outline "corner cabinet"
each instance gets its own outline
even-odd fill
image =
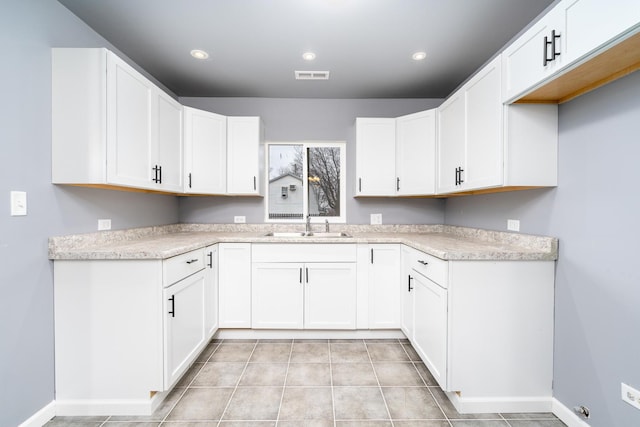
[[[52,183],[126,187],[171,192],[183,192],[182,177],[182,106],[121,59],[106,49],[64,48],[53,48],[52,53]]]
[[[184,106],[184,140],[185,164],[184,171],[185,193],[204,194],[226,194],[227,170],[227,125],[225,116]]]
[[[260,196],[264,195],[263,181],[264,169],[264,159],[263,126],[260,117],[227,117],[227,193],[231,195],[249,195]]]
[[[356,118],[356,196],[410,196],[433,195],[435,190],[435,141],[436,137],[435,120],[435,109],[393,118]]]
[[[54,287],[56,410],[59,415],[98,415],[106,413],[149,415],[162,400],[162,394],[173,387],[207,343],[205,298],[207,298],[204,249],[200,249],[165,260],[54,260]]]
[[[557,185],[557,105],[503,105],[501,99],[501,56],[498,56],[475,75],[438,108],[438,138],[437,145],[438,159],[437,194],[446,194],[512,187],[514,189]]]

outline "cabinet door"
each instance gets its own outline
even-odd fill
[[[414,347],[428,368],[443,390],[447,391],[447,383],[446,379],[447,369],[447,291],[414,270],[415,312]]]
[[[401,195],[430,195],[435,193],[435,184],[436,124],[435,120],[436,109],[430,110],[397,118],[396,123],[396,194]]]
[[[369,329],[385,329],[398,328],[400,325],[400,290],[399,286],[400,270],[400,250],[399,245],[391,244],[382,244],[378,245],[370,245],[369,286]]]
[[[356,118],[356,195],[367,196],[393,196],[396,192],[395,159],[395,141],[396,135],[394,118]]]
[[[142,188],[155,188],[152,158],[153,145],[152,140],[152,122],[154,91],[153,85],[143,76],[123,61],[109,52],[107,59],[107,183]]]
[[[261,195],[261,171],[263,159],[261,157],[262,150],[261,143],[261,125],[259,117],[227,117],[227,190],[228,194],[247,195]]]
[[[467,83],[464,90],[466,111],[465,115],[466,135],[466,167],[462,174],[462,187],[466,190],[499,186],[503,183],[503,105],[501,99],[501,57],[499,56],[486,66]]]
[[[189,366],[205,342],[204,317],[204,296],[205,280],[204,271],[199,272],[168,287],[164,290],[165,318],[164,330],[165,370],[164,381],[165,390],[169,390]]]
[[[552,74],[560,69],[564,59],[564,53],[562,49],[564,33],[564,23],[562,19],[562,12],[558,5],[503,51],[503,65],[504,69],[503,78],[503,101],[507,102],[527,92]],[[556,38],[555,49],[560,55],[553,59],[552,44],[545,44],[545,36],[547,42],[552,43],[552,31],[560,38]],[[545,55],[551,61],[544,61]]]
[[[252,270],[253,281],[252,286],[252,329],[266,328],[303,329],[303,292],[304,286],[303,281],[304,265],[300,263],[253,263]]]
[[[415,257],[413,249],[403,246],[401,252],[401,269],[402,273],[400,281],[401,299],[401,328],[406,337],[413,343],[414,338],[414,285],[414,275],[411,266],[415,261]]]
[[[155,126],[154,127],[155,135],[152,136],[156,144],[155,151],[156,155],[155,164],[160,167],[158,188],[166,191],[183,192],[183,174],[182,167],[183,163],[182,124],[182,105],[163,92],[156,88],[155,92],[156,102]]]
[[[226,117],[221,115],[184,106],[184,124],[185,170],[185,192],[201,194],[224,194],[226,190],[227,159],[226,150],[227,141],[226,122]]]
[[[570,63],[590,53],[640,24],[640,2],[627,0],[609,0],[605,5],[599,0],[565,0],[557,7],[562,10],[563,19],[566,23],[566,34],[563,45],[565,54],[564,63]]]
[[[205,319],[205,333],[208,340],[214,335],[218,328],[218,308],[219,304],[218,299],[218,267],[219,263],[218,256],[218,245],[213,245],[205,248],[205,282],[204,297]]]
[[[438,108],[437,112],[438,124],[438,167],[437,194],[454,192],[462,190],[457,182],[458,173],[456,172],[459,168],[466,169],[465,158],[465,104],[464,95],[460,90]]]
[[[219,328],[251,328],[251,243],[225,243],[219,245]]]
[[[305,283],[304,314],[304,328],[309,329],[355,329],[356,325],[356,263],[309,263],[305,265],[304,278]]]

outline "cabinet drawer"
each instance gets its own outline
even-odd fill
[[[205,262],[204,249],[202,248],[164,260],[163,265],[163,281],[164,287],[169,286],[186,277],[204,268]]]
[[[415,256],[411,266],[415,271],[420,273],[431,280],[444,288],[447,288],[448,276],[448,261],[442,260],[422,252],[416,251],[414,256]]]
[[[321,243],[301,244],[289,244],[268,243],[264,244],[252,244],[252,262],[356,262],[356,244],[325,244]]]

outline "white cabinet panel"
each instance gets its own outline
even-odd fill
[[[161,169],[161,179],[158,187],[166,191],[183,192],[183,130],[182,105],[169,96],[156,89],[155,94],[157,102],[157,120],[153,128],[154,133],[153,138],[157,144],[157,154],[156,163]]]
[[[356,118],[356,196],[392,196],[396,194],[395,155],[396,123],[394,118]]]
[[[227,117],[227,193],[239,195],[263,195],[262,177],[264,168],[264,148],[262,143],[263,133],[260,117]]]
[[[185,192],[200,194],[222,194],[226,193],[227,165],[227,144],[226,117],[221,115],[184,106],[184,126],[185,174]]]
[[[205,318],[205,332],[207,339],[210,339],[218,329],[219,290],[218,273],[219,266],[218,253],[218,245],[213,245],[205,248],[205,283],[204,296]]]
[[[440,194],[458,191],[460,170],[464,171],[466,168],[465,157],[465,101],[464,94],[460,91],[458,91],[443,103],[438,109],[438,144],[437,193]]]
[[[356,325],[356,268],[355,263],[310,263],[305,265],[304,279],[305,283],[304,314],[304,324],[306,329],[355,329]]]
[[[218,246],[219,252],[219,328],[251,328],[251,243],[223,243]]]
[[[413,342],[414,338],[414,299],[415,291],[414,274],[412,270],[412,266],[415,262],[416,255],[417,251],[402,244],[401,253],[401,269],[402,273],[400,281],[401,297],[401,322],[400,326],[402,331],[409,340]]]
[[[169,390],[188,368],[205,342],[205,331],[204,327],[205,317],[204,303],[205,289],[205,273],[201,271],[180,281],[164,290],[165,310],[164,336],[165,342],[165,369],[164,382],[165,390]]]
[[[263,328],[270,329],[303,329],[304,269],[304,263],[253,263],[252,272],[253,279],[252,284],[252,328],[257,329]]]
[[[396,118],[396,195],[429,195],[435,193],[436,131],[436,109],[425,111]]]
[[[415,304],[414,335],[414,347],[434,377],[443,389],[448,390],[446,381],[447,369],[447,338],[448,334],[447,313],[448,307],[447,290],[414,271],[413,280]]]
[[[398,285],[400,277],[400,246],[395,244],[380,244],[378,245],[369,245],[370,256],[369,265],[369,287],[368,291],[369,297],[369,329],[394,329],[400,327],[400,289]]]

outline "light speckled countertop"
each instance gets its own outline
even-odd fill
[[[445,260],[557,260],[558,242],[556,238],[442,225],[384,225],[380,226],[335,224],[331,226],[331,231],[347,232],[351,237],[328,238],[324,237],[266,237],[266,233],[273,231],[302,231],[301,225],[269,224],[175,224],[163,226],[55,237],[49,238],[49,258],[55,260],[140,259],[164,259],[217,243],[401,243]],[[317,231],[325,226],[315,223],[312,228]]]

